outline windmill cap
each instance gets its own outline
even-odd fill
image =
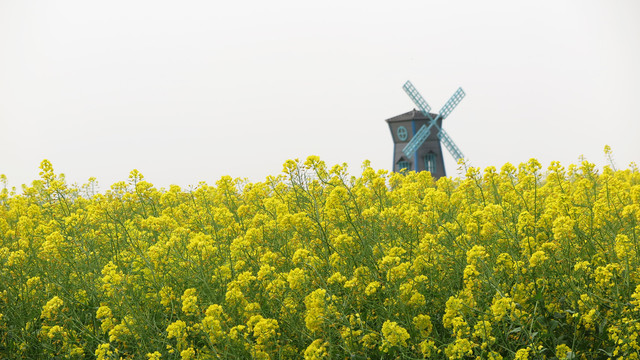
[[[422,112],[416,109],[414,109],[410,111],[396,116],[388,119],[387,118],[386,122],[390,123],[406,121],[415,120],[429,120],[427,117],[422,114]],[[437,116],[437,114],[431,113],[430,113],[434,120]]]

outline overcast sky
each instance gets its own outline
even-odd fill
[[[6,174],[12,187],[37,179],[41,159],[51,160],[57,172],[65,173],[69,182],[85,183],[89,177],[97,177],[102,190],[127,177],[134,167],[158,187],[196,185],[200,180],[212,184],[224,174],[261,182],[267,175],[280,173],[284,160],[318,155],[329,164],[347,162],[357,174],[365,158],[376,168],[392,168],[393,142],[385,120],[415,108],[401,87],[410,79],[436,112],[460,85],[468,95],[442,125],[472,164],[483,168],[538,158],[545,168],[556,159],[565,165],[578,162],[581,154],[601,167],[606,164],[602,147],[611,145],[618,168],[627,168],[630,162],[640,162],[640,2],[634,0],[530,1],[317,1],[283,0],[261,1],[0,1],[0,173]],[[456,175],[454,159],[445,153],[448,175]]]

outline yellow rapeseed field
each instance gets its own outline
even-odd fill
[[[0,195],[0,358],[139,359],[419,359],[637,359],[640,348],[640,173],[633,163],[628,170],[598,169],[587,161],[566,168],[554,162],[545,171],[535,159],[517,167],[507,163],[500,170],[468,168],[464,178],[433,180],[428,172],[391,173],[363,164],[361,177],[349,175],[345,165],[330,167],[313,155],[305,161],[286,161],[282,174],[255,184],[225,176],[213,185],[202,183],[190,189],[157,189],[134,169],[127,181],[117,183],[102,194],[91,194],[91,185],[69,186],[46,159],[41,165],[40,178],[17,193],[4,189]]]

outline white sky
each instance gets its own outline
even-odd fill
[[[280,173],[284,160],[318,155],[329,164],[348,162],[353,173],[358,173],[362,160],[369,159],[375,168],[391,168],[394,145],[385,120],[415,107],[400,87],[410,79],[436,112],[460,85],[468,95],[444,123],[444,127],[474,167],[518,163],[537,157],[545,167],[555,159],[566,165],[578,162],[580,154],[600,166],[605,165],[603,146],[610,144],[619,169],[640,160],[640,2],[632,0],[546,1],[334,1],[309,2],[297,0],[247,1],[0,1],[0,172],[8,175],[10,187],[37,179],[39,162],[46,157],[71,182],[83,183],[93,175],[104,190],[137,167],[155,186],[212,184],[224,174],[256,181]],[[456,175],[454,159],[445,153],[448,175]]]

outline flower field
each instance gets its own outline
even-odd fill
[[[286,161],[282,174],[255,184],[225,176],[213,185],[202,183],[191,189],[157,189],[134,169],[127,181],[117,183],[102,194],[91,194],[91,184],[70,187],[45,159],[40,177],[18,195],[5,189],[0,196],[0,358],[195,359],[397,359],[637,359],[640,351],[640,173],[634,164],[629,170],[598,169],[587,161],[566,167],[554,162],[545,171],[535,159],[520,165],[485,169],[469,168],[464,178],[433,180],[428,172],[399,174],[373,170],[366,162],[359,177],[348,175],[346,165],[330,167],[313,155],[305,161]]]

